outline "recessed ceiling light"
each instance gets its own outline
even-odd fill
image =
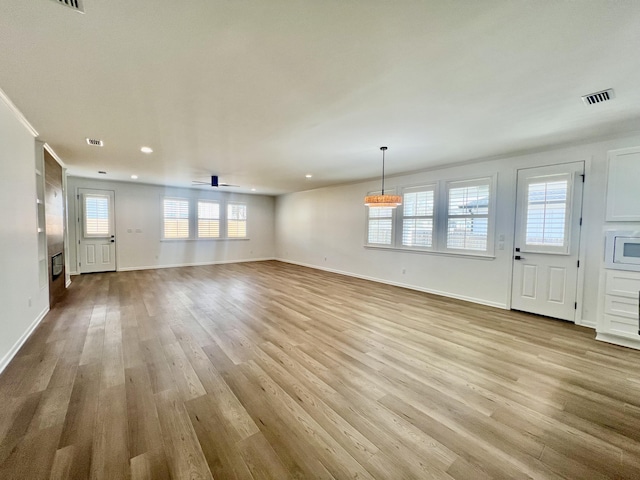
[[[138,179],[138,175],[137,175],[133,174],[135,175],[131,175],[131,179]]]
[[[307,178],[311,178],[314,176],[311,174],[306,174],[305,177]]]
[[[147,146],[142,146],[144,147],[141,147],[140,151],[146,154],[148,154],[153,153],[153,149]]]
[[[251,191],[254,192],[257,190],[254,188],[252,188]]]

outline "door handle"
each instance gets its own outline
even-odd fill
[[[515,258],[513,259],[518,260],[524,260],[524,258],[519,255],[517,255],[513,257]]]
[[[110,241],[111,243],[115,243],[115,239],[111,239]]]

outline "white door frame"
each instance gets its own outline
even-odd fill
[[[114,234],[117,239],[115,209],[115,190],[110,190],[102,188],[97,188],[82,186],[75,187],[75,237],[76,261],[75,267],[77,274],[82,274],[80,264],[81,257],[80,246],[80,242],[84,228],[82,216],[84,210],[82,205],[80,190],[99,190],[108,191],[113,193],[113,206],[112,210]],[[114,257],[115,271],[117,271],[118,257],[117,253],[118,249],[117,241],[114,244]]]
[[[578,269],[576,301],[578,305],[574,322],[577,325],[582,325],[595,328],[595,324],[589,323],[585,323],[582,317],[582,309],[584,302],[585,267],[586,265],[586,230],[585,226],[589,223],[589,216],[584,207],[585,200],[591,193],[591,183],[590,185],[592,157],[585,157],[572,160],[553,163],[531,164],[522,164],[514,167],[512,171],[512,179],[514,186],[512,197],[512,241],[509,250],[509,278],[506,305],[507,310],[512,310],[512,302],[514,267],[513,257],[515,254],[516,231],[517,201],[517,181],[518,171],[522,169],[554,166],[574,163],[580,161],[584,162],[584,180],[582,196],[582,224],[579,236],[578,258],[582,267]]]

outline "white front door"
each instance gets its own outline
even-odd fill
[[[114,201],[114,191],[87,189],[79,189],[77,198],[79,215],[78,222],[78,249],[79,269],[80,273],[86,273],[112,271],[116,270],[115,255]]]
[[[514,251],[511,308],[564,320],[575,321],[577,292],[579,245],[581,223],[584,162],[573,163],[519,170],[517,177],[517,192],[515,246]]]

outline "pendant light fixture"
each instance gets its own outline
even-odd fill
[[[385,153],[388,147],[384,146],[379,148],[382,152],[382,188],[381,195],[370,195],[365,197],[365,205],[371,208],[376,207],[389,207],[394,208],[402,204],[402,197],[398,195],[385,195],[384,190],[384,173]]]

